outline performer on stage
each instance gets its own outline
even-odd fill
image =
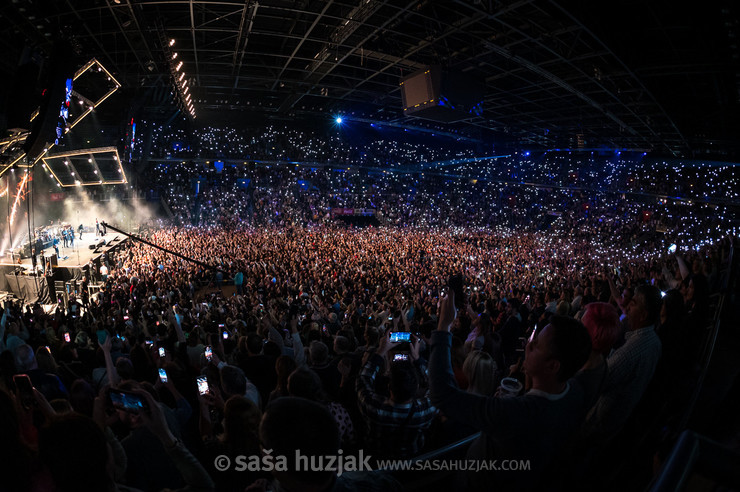
[[[81,241],[82,237],[83,229],[83,224],[80,224],[78,228],[79,234],[79,238]]]

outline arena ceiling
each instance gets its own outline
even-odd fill
[[[470,135],[494,134],[523,146],[641,148],[672,155],[734,154],[739,125],[740,76],[738,6],[732,1],[685,2],[630,0],[615,2],[574,1],[408,0],[208,0],[9,0],[0,7],[2,72],[11,77],[22,49],[29,46],[49,53],[58,34],[73,38],[81,60],[95,56],[121,82],[129,104],[150,112],[165,111],[174,104],[169,92],[184,72],[199,122],[232,112],[275,117],[349,111],[370,120],[419,125],[422,120],[402,115],[399,79],[431,64],[484,83],[484,98],[478,112],[448,127]],[[171,56],[176,52],[182,72],[174,72]]]

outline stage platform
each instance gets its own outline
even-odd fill
[[[64,286],[65,293],[70,294],[68,283],[76,284],[81,281],[83,276],[88,276],[88,264],[92,260],[96,275],[99,280],[100,258],[103,253],[117,248],[129,239],[122,234],[109,233],[104,236],[97,236],[93,234],[83,234],[83,240],[76,239],[74,246],[65,248],[60,246],[60,254],[54,267],[44,275],[40,274],[34,276],[31,258],[25,258],[20,261],[13,262],[9,255],[2,258],[0,262],[0,292],[11,293],[16,297],[27,302],[40,302],[44,304],[60,299],[60,287]],[[44,251],[47,258],[55,253],[53,249],[48,249]],[[98,284],[92,284],[90,288],[96,288]]]
[[[74,247],[70,247],[64,248],[60,242],[59,248],[59,255],[57,262],[57,267],[82,267],[88,264],[89,261],[98,257],[105,251],[107,251],[116,246],[127,238],[123,235],[110,232],[104,236],[97,236],[93,233],[84,233],[82,240],[75,238]],[[25,273],[32,273],[32,262],[31,258],[25,258],[20,261],[13,262],[10,255],[5,255],[0,260],[0,265],[5,266],[22,266]],[[44,251],[45,256],[49,256],[54,254],[54,250],[50,248]],[[106,245],[92,248],[89,247],[99,245],[104,240]]]

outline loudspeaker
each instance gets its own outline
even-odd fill
[[[47,264],[53,268],[59,267],[58,266],[58,259],[56,255],[50,255],[45,257],[45,260]]]

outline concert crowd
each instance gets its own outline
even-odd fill
[[[470,459],[527,460],[528,469],[518,472],[457,472],[462,488],[516,490],[598,483],[604,466],[612,463],[649,414],[684,405],[714,312],[712,295],[719,290],[730,252],[728,211],[721,205],[636,197],[601,189],[578,190],[462,178],[429,171],[410,174],[329,167],[259,166],[194,167],[176,162],[154,165],[146,178],[168,202],[171,224],[146,234],[146,242],[130,241],[92,262],[79,293],[54,307],[10,301],[3,306],[0,324],[0,459],[7,491],[170,490],[288,490],[293,491],[402,490],[399,479],[386,471],[342,473],[296,471],[294,461],[284,470],[221,468],[221,456],[262,459],[265,455],[371,455],[373,460],[408,459],[480,432],[467,451]],[[375,210],[371,224],[363,227],[334,214],[340,208]],[[86,286],[101,286],[92,296]]]

